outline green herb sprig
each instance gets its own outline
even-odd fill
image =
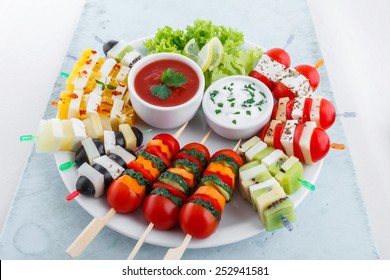
[[[102,90],[105,90],[106,86],[109,90],[113,90],[117,88],[116,87],[110,84],[105,83],[99,80],[95,79],[96,83],[101,85],[102,86]]]
[[[151,87],[151,91],[152,95],[156,96],[163,100],[169,97],[172,93],[170,87],[180,87],[184,85],[187,81],[189,79],[182,74],[183,73],[175,72],[173,68],[169,68],[163,72],[161,76],[161,84],[157,85]]]

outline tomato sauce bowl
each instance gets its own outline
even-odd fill
[[[203,96],[205,84],[205,80],[201,69],[196,62],[183,55],[172,53],[158,53],[149,55],[143,58],[134,65],[130,71],[128,77],[128,83],[130,94],[130,101],[138,117],[151,126],[162,129],[169,129],[178,127],[189,121],[193,118],[200,106]],[[173,73],[177,74],[181,74],[187,79],[178,86],[171,86],[173,80],[169,81]],[[157,88],[152,90],[153,86]],[[172,70],[169,73],[168,69]]]

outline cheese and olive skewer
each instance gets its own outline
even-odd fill
[[[116,213],[127,213],[136,209],[142,202],[143,197],[150,182],[142,176],[141,172],[142,172],[153,180],[153,178],[158,177],[159,173],[153,175],[147,170],[142,168],[142,164],[137,163],[141,166],[140,172],[136,171],[133,169],[127,169],[120,177],[113,181],[108,190],[107,195],[107,199],[110,209],[102,218],[94,218],[66,250],[67,254],[73,257],[79,256],[101,230],[110,220]],[[172,157],[180,150],[180,146],[176,139],[181,135],[188,123],[185,123],[173,136],[166,134],[160,134],[164,137],[155,136],[153,139],[163,140],[168,138],[169,141],[163,142],[170,146],[171,148]],[[158,167],[149,166],[151,171],[156,169]],[[156,160],[159,158],[150,154]],[[124,205],[123,202],[127,200],[129,202]],[[152,163],[144,162],[149,165]],[[130,164],[134,162],[133,160]]]

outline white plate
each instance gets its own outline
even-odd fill
[[[260,222],[258,215],[253,209],[250,204],[242,199],[238,191],[236,190],[232,201],[226,205],[220,224],[216,232],[208,238],[201,240],[192,239],[188,247],[191,248],[204,248],[218,246],[232,243],[246,239],[262,232],[264,228]],[[138,240],[148,225],[144,219],[142,211],[142,206],[134,212],[130,214],[115,214],[108,224],[110,228],[124,235],[132,238]],[[209,129],[201,109],[192,120],[178,140],[181,145],[191,142],[199,142]],[[165,231],[152,230],[145,242],[152,244],[169,247],[174,247],[180,245],[184,238],[184,234],[180,231],[180,227],[173,230]],[[96,199],[81,195],[75,199],[92,217],[101,217],[105,215],[109,209],[105,197]],[[209,148],[211,154],[221,149],[228,148],[233,148],[236,143],[232,140],[225,139],[212,132],[205,145]],[[77,172],[75,167],[63,172],[59,171],[62,178],[70,193],[75,190],[75,184],[77,180]],[[304,179],[314,184],[321,169],[323,160],[313,165],[304,167],[305,173]],[[297,192],[290,196],[296,207],[300,204],[310,191],[302,187]],[[58,166],[65,162],[74,160],[74,153],[63,152],[55,154],[56,165]],[[175,133],[175,130],[161,130],[152,128],[152,131],[144,134],[144,143],[147,143],[152,137],[161,132]],[[151,36],[131,42],[132,46],[146,56],[146,50],[142,43]],[[137,121],[135,125],[143,131],[150,127],[141,121]],[[259,47],[250,42],[246,42],[243,48]]]

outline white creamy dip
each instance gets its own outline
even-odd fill
[[[206,104],[205,108],[220,122],[236,126],[246,125],[261,117],[268,106],[267,98],[262,88],[255,83],[246,79],[237,78],[237,79],[221,83],[209,90],[208,94],[204,97]]]

